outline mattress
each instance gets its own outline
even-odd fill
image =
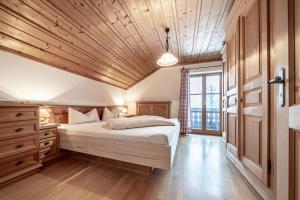
[[[175,124],[175,126],[158,126],[138,128],[129,129],[121,130],[113,130],[105,128],[106,122],[100,121],[102,122],[96,122],[80,124],[72,125],[65,124],[61,124],[58,128],[60,133],[68,136],[76,135],[81,136],[85,136],[100,139],[102,138],[105,139],[119,140],[131,142],[140,142],[152,144],[170,145],[174,137],[177,137],[177,134],[179,134],[179,123],[177,119],[171,119]]]

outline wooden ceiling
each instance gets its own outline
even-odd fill
[[[233,0],[0,0],[0,45],[4,50],[8,50],[51,65],[64,70],[126,89],[149,75],[158,69],[156,61],[164,51],[165,41],[166,36],[164,30],[167,26],[170,30],[170,51],[178,57],[180,64],[194,63],[221,59],[220,52],[225,37],[224,26],[225,20],[233,4]]]

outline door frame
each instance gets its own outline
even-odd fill
[[[278,86],[273,87],[274,89],[274,109],[275,107],[274,128],[276,133],[276,163],[275,167],[276,187],[276,199],[293,199],[292,195],[291,174],[292,170],[291,165],[291,156],[290,152],[291,144],[291,131],[289,128],[289,106],[294,104],[294,68],[293,61],[294,63],[293,53],[294,49],[293,44],[293,13],[292,0],[270,0],[271,6],[271,20],[272,18],[271,32],[274,38],[271,44],[271,62],[276,73],[282,66],[285,70],[286,83],[285,85],[285,95],[286,103],[284,107],[278,106]]]
[[[206,73],[196,74],[191,74],[190,77],[202,77],[202,129],[195,129],[191,128],[191,133],[196,134],[219,135],[218,136],[222,135],[222,92],[222,72],[216,72],[208,73],[210,72]],[[215,75],[219,75],[220,80],[219,91],[219,131],[209,130],[206,129],[206,77],[209,76],[213,76]]]

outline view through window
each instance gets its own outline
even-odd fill
[[[190,123],[191,127],[193,131],[191,132],[201,132],[205,133],[207,131],[215,131],[220,132],[220,113],[221,91],[221,73],[213,74],[203,74],[191,75],[190,80]]]

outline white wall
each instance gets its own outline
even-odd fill
[[[143,100],[172,101],[171,114],[172,117],[177,117],[179,108],[180,84],[181,75],[180,71],[182,67],[189,68],[196,68],[192,70],[194,73],[221,69],[215,67],[211,68],[209,66],[219,66],[221,62],[216,62],[197,64],[185,66],[179,66],[162,68],[126,91],[122,89],[103,83],[96,81],[43,64],[5,51],[0,51],[0,101],[34,101],[60,104],[89,105],[119,105],[124,104],[127,100],[128,112],[133,115],[136,111],[136,106],[135,101]]]
[[[193,73],[198,73],[214,71],[220,71],[223,69],[220,67],[222,64],[222,62],[208,62],[210,63],[205,63],[189,65],[163,68],[160,69],[148,77],[132,87],[127,90],[126,95],[127,103],[128,107],[128,111],[131,115],[136,113],[136,106],[135,101],[146,100],[155,100],[160,101],[164,100],[168,101],[172,101],[171,108],[171,117],[178,117],[179,108],[180,88],[181,74],[181,70],[183,67],[187,68],[191,68]]]
[[[60,104],[94,105],[108,105],[125,104],[126,91],[122,89],[103,83],[96,81],[43,64],[20,56],[3,51],[0,51],[0,101],[27,101],[48,102]]]

